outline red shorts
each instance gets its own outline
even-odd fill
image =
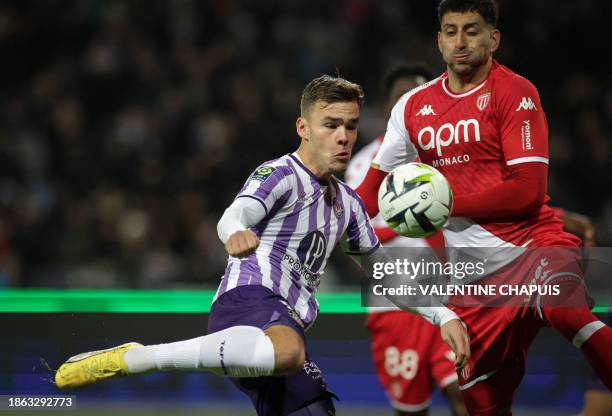
[[[481,416],[495,414],[503,409],[511,407],[515,391],[523,378],[528,349],[540,328],[548,324],[546,305],[558,307],[561,303],[560,298],[552,297],[543,297],[536,294],[530,300],[524,296],[517,296],[520,302],[509,302],[510,306],[486,307],[480,306],[450,306],[467,326],[470,338],[471,358],[468,364],[459,374],[459,383],[466,406],[471,415]],[[493,275],[482,280],[484,284],[502,284],[506,282],[532,284],[541,284],[545,279],[549,282],[562,281],[576,282],[582,275],[578,254],[570,249],[551,250],[529,252],[522,258],[501,269]],[[527,306],[516,306],[521,303]]]
[[[389,311],[391,312],[370,313],[366,325],[372,334],[372,355],[377,374],[393,407],[398,410],[415,412],[429,407],[432,386],[435,382],[441,390],[458,379],[454,367],[454,355],[448,346],[441,340],[439,328],[416,315],[402,311]]]

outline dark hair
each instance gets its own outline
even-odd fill
[[[413,78],[421,76],[427,81],[431,80],[433,77],[432,72],[428,66],[422,63],[417,62],[415,63],[398,63],[389,68],[384,74],[381,81],[381,91],[385,99],[389,98],[393,86],[396,81],[401,78]]]
[[[446,13],[453,12],[459,13],[474,12],[479,13],[487,23],[493,27],[497,27],[499,14],[497,3],[493,0],[441,0],[438,6],[438,18],[440,25],[443,17]]]
[[[364,92],[362,87],[358,84],[351,82],[339,77],[334,77],[327,75],[323,75],[314,79],[307,84],[302,93],[300,105],[301,115],[304,116],[309,112],[312,105],[317,101],[323,101],[328,103],[345,102],[356,102],[361,107],[364,100]]]

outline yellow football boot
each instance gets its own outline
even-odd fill
[[[142,347],[139,343],[131,342],[116,347],[103,350],[88,352],[76,355],[70,358],[63,364],[60,367],[56,373],[55,378],[56,385],[61,389],[72,389],[87,386],[110,378],[127,374],[127,366],[123,358],[125,352],[134,347]]]

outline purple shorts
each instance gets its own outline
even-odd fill
[[[230,327],[241,325],[258,327],[264,330],[273,325],[284,325],[293,328],[305,341],[303,324],[297,314],[280,295],[275,294],[267,288],[257,285],[245,285],[233,289],[220,296],[212,305],[208,323],[208,333],[214,333]],[[251,398],[259,416],[285,416],[314,402],[335,397],[327,388],[321,372],[315,363],[310,360],[306,351],[306,359],[302,370],[289,376],[277,376],[250,378],[231,378],[234,384]]]

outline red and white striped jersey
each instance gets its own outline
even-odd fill
[[[533,162],[548,164],[548,126],[537,90],[529,81],[494,61],[487,79],[468,91],[458,94],[451,92],[448,87],[447,73],[405,94],[393,108],[383,143],[373,162],[380,169],[387,172],[404,163],[413,161],[417,158],[441,171],[447,178],[455,195],[468,194],[486,190],[502,182],[509,174],[509,165]],[[456,247],[505,247],[550,245],[562,231],[562,223],[544,203],[537,212],[513,218],[485,219],[452,217],[444,230],[447,246]]]

